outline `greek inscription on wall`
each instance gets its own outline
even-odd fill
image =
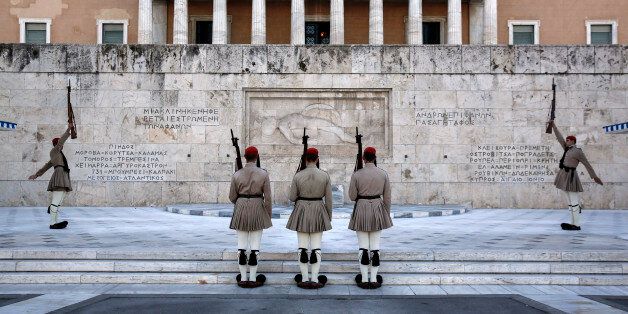
[[[168,129],[185,130],[198,125],[202,126],[219,125],[219,112],[217,108],[137,108],[135,120],[137,125],[142,125],[147,129]]]
[[[172,161],[171,152],[154,145],[132,144],[107,144],[100,146],[96,146],[89,148],[82,148],[71,151],[69,159],[73,161],[72,170],[73,179],[93,181],[167,181],[176,180],[176,162]]]
[[[416,124],[422,126],[476,126],[487,125],[494,122],[496,118],[495,114],[491,108],[454,109],[430,109],[422,108],[415,110]]]
[[[551,146],[543,145],[477,145],[468,156],[469,163],[472,167],[470,175],[470,182],[544,182],[552,180],[554,175],[553,169],[557,162],[555,154],[551,150]]]

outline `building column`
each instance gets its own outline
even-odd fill
[[[227,20],[227,0],[213,0],[213,7],[212,40],[212,44],[227,44],[228,35]]]
[[[138,44],[149,44],[153,43],[152,36],[152,26],[153,22],[152,17],[152,0],[139,0],[138,17]]]
[[[291,45],[303,45],[305,42],[305,19],[304,4],[304,0],[291,0]]]
[[[484,40],[483,36],[484,28],[484,5],[482,0],[472,0],[469,4],[469,26],[470,30],[469,35],[469,43],[475,45],[482,44]]]
[[[384,41],[383,18],[383,0],[369,0],[369,45],[382,45]]]
[[[344,5],[343,0],[331,0],[331,6],[330,11],[331,15],[330,20],[330,44],[335,45],[340,45],[344,44]]]
[[[188,0],[174,0],[174,12],[173,35],[173,44],[188,44]]]
[[[266,17],[265,0],[253,0],[252,5],[252,21],[251,44],[256,45],[261,45],[266,44]]]
[[[408,13],[407,35],[406,42],[409,45],[419,45],[423,44],[422,17],[422,0],[409,0]]]
[[[448,27],[448,34],[447,43],[455,45],[462,45],[461,12],[461,0],[448,0],[448,21],[447,19]]]
[[[497,0],[484,0],[484,44],[491,45],[497,45]]]

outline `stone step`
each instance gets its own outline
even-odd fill
[[[455,250],[426,250],[410,252],[392,252],[382,251],[381,258],[385,261],[478,261],[559,262],[628,262],[628,251],[624,250],[594,251],[536,251],[514,250],[471,250],[467,251]],[[210,251],[131,251],[109,250],[55,250],[35,249],[33,250],[0,250],[0,260],[142,260],[181,260],[208,261],[235,260],[238,256],[236,250]],[[291,261],[296,259],[296,252],[269,252],[261,251],[262,259],[268,261]],[[356,252],[323,252],[324,260],[329,261],[354,261],[357,257],[357,249]]]
[[[142,272],[128,273],[102,272],[79,273],[55,272],[0,272],[0,284],[94,284],[98,283],[103,284],[208,284],[208,289],[211,289],[211,284],[235,284],[235,273],[146,273]],[[577,275],[543,274],[539,275],[529,274],[459,274],[455,273],[445,274],[410,274],[402,273],[390,274],[382,273],[386,285],[412,285],[483,284],[523,284],[546,285],[628,285],[628,276],[618,275]],[[294,284],[293,280],[295,273],[267,273],[267,284],[274,285]],[[339,284],[354,284],[355,272],[345,274],[327,274],[330,285]]]
[[[413,261],[383,261],[380,267],[380,273],[447,274],[453,273],[468,274],[614,274],[620,275],[628,273],[628,263],[614,262],[475,262],[435,262]],[[235,260],[213,261],[173,261],[157,260],[152,261],[144,260],[1,260],[0,265],[0,272],[112,272],[119,273],[132,272],[155,273],[194,273],[201,272],[224,273],[234,273],[239,271]],[[259,267],[259,271],[267,273],[295,273],[300,271],[297,261],[268,261],[262,260]],[[322,270],[329,273],[353,273],[358,269],[357,261],[332,261],[324,260]]]

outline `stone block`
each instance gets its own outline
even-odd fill
[[[623,50],[623,46],[614,45],[612,46],[595,46],[595,73],[613,73],[618,74],[622,73],[624,64],[623,66],[624,59],[622,54]]]
[[[154,72],[153,58],[152,55],[155,50],[155,45],[128,45],[127,60],[127,67],[128,71],[138,73],[150,73]]]
[[[106,192],[107,198],[110,202],[106,205],[115,206],[128,206],[133,203],[133,196],[130,192],[133,188],[134,182],[106,182]]]
[[[83,73],[91,73],[99,71],[99,55],[101,55],[102,51],[99,47],[95,46],[75,45],[67,45],[66,50],[66,69],[68,72]]]
[[[514,274],[518,273],[529,274],[550,274],[550,263],[530,263],[520,262],[516,263],[508,262],[492,262],[476,263],[468,262],[464,264],[464,273],[510,273]]]
[[[572,74],[587,73],[595,73],[595,50],[594,46],[572,46],[568,48],[567,66],[567,72]]]
[[[516,48],[512,46],[491,46],[491,73],[500,74],[511,74],[515,73],[516,57]]]
[[[241,66],[243,73],[267,73],[268,69],[268,50],[267,46],[262,45],[260,46],[244,46],[242,53],[242,66]]]
[[[40,55],[41,51],[42,45],[28,44],[14,44],[12,52],[12,58],[13,56],[11,71],[18,72],[39,72],[41,63]]]
[[[564,262],[560,263],[551,263],[551,272],[558,274],[623,274],[623,267],[621,263],[613,263],[609,262],[599,263],[567,263]]]
[[[56,273],[52,272],[52,273],[39,274],[19,273],[8,273],[0,274],[0,283],[5,284],[45,284],[49,283],[62,284],[76,284],[81,283],[81,273],[74,274]]]
[[[198,272],[198,266],[199,262],[193,261],[156,261],[115,261],[115,271],[118,272],[190,272]]]
[[[289,45],[272,45],[267,47],[268,55],[268,66],[267,64],[268,73],[292,73],[303,72],[297,64],[297,47]]]
[[[205,71],[207,73],[243,73],[243,46],[237,45],[208,45],[206,51],[207,57]]]
[[[12,44],[4,43],[0,43],[0,72],[7,72],[11,71],[12,67],[13,57],[13,46]]]
[[[98,72],[106,72],[123,73],[129,71],[128,64],[128,55],[130,51],[127,46],[121,45],[102,45],[97,47],[99,48],[98,55]]]
[[[515,52],[515,58],[516,58],[514,70],[515,73],[533,73],[535,74],[540,73],[541,59],[541,50],[536,46],[517,46]]]
[[[96,251],[85,250],[85,251],[60,250],[54,251],[31,250],[14,250],[13,253],[13,259],[18,260],[75,260],[96,259]]]
[[[153,49],[151,55],[151,61],[153,72],[160,73],[177,73],[181,71],[181,66],[182,54],[183,46],[179,45],[153,45],[152,47]]]
[[[569,46],[544,46],[540,48],[540,73],[553,74],[560,74],[568,72],[568,66]]]
[[[182,46],[181,59],[181,73],[204,73],[206,70],[206,65],[208,56],[207,53],[207,47],[203,45],[186,45]]]
[[[296,51],[297,73],[351,73],[351,52],[350,47],[340,46],[302,46],[296,47]]]
[[[401,182],[428,182],[431,174],[431,168],[430,170],[431,165],[427,164],[401,164]]]
[[[18,261],[16,267],[16,271],[27,272],[79,272],[114,271],[114,261],[78,261],[74,260],[72,261]]]
[[[452,164],[429,164],[429,182],[453,182],[457,181],[458,177],[457,169],[456,165]]]
[[[387,45],[383,47],[382,60],[382,64],[381,73],[407,73],[411,72],[412,66],[410,59],[410,47],[406,46],[393,46]]]
[[[491,73],[491,51],[490,46],[462,46],[462,60],[461,67],[462,73]]]
[[[67,45],[43,45],[40,50],[40,67],[39,71],[44,72],[61,72],[61,73],[66,71]]]
[[[379,46],[356,45],[352,45],[350,49],[351,49],[351,73],[381,73],[383,47]]]
[[[161,204],[186,203],[190,203],[190,186],[185,182],[164,182],[162,189],[162,197]]]

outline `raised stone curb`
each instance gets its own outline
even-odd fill
[[[433,217],[457,215],[467,213],[472,210],[470,204],[462,205],[432,205],[428,206],[416,205],[402,206],[404,205],[392,205],[390,217],[394,219],[405,218],[416,218]],[[233,213],[233,204],[179,204],[177,205],[169,205],[165,207],[165,211],[178,214],[202,216],[217,217],[231,217]],[[273,207],[272,218],[277,219],[288,219],[292,211],[292,207],[277,206]],[[332,219],[351,219],[352,207],[338,207],[333,209],[332,214]]]

